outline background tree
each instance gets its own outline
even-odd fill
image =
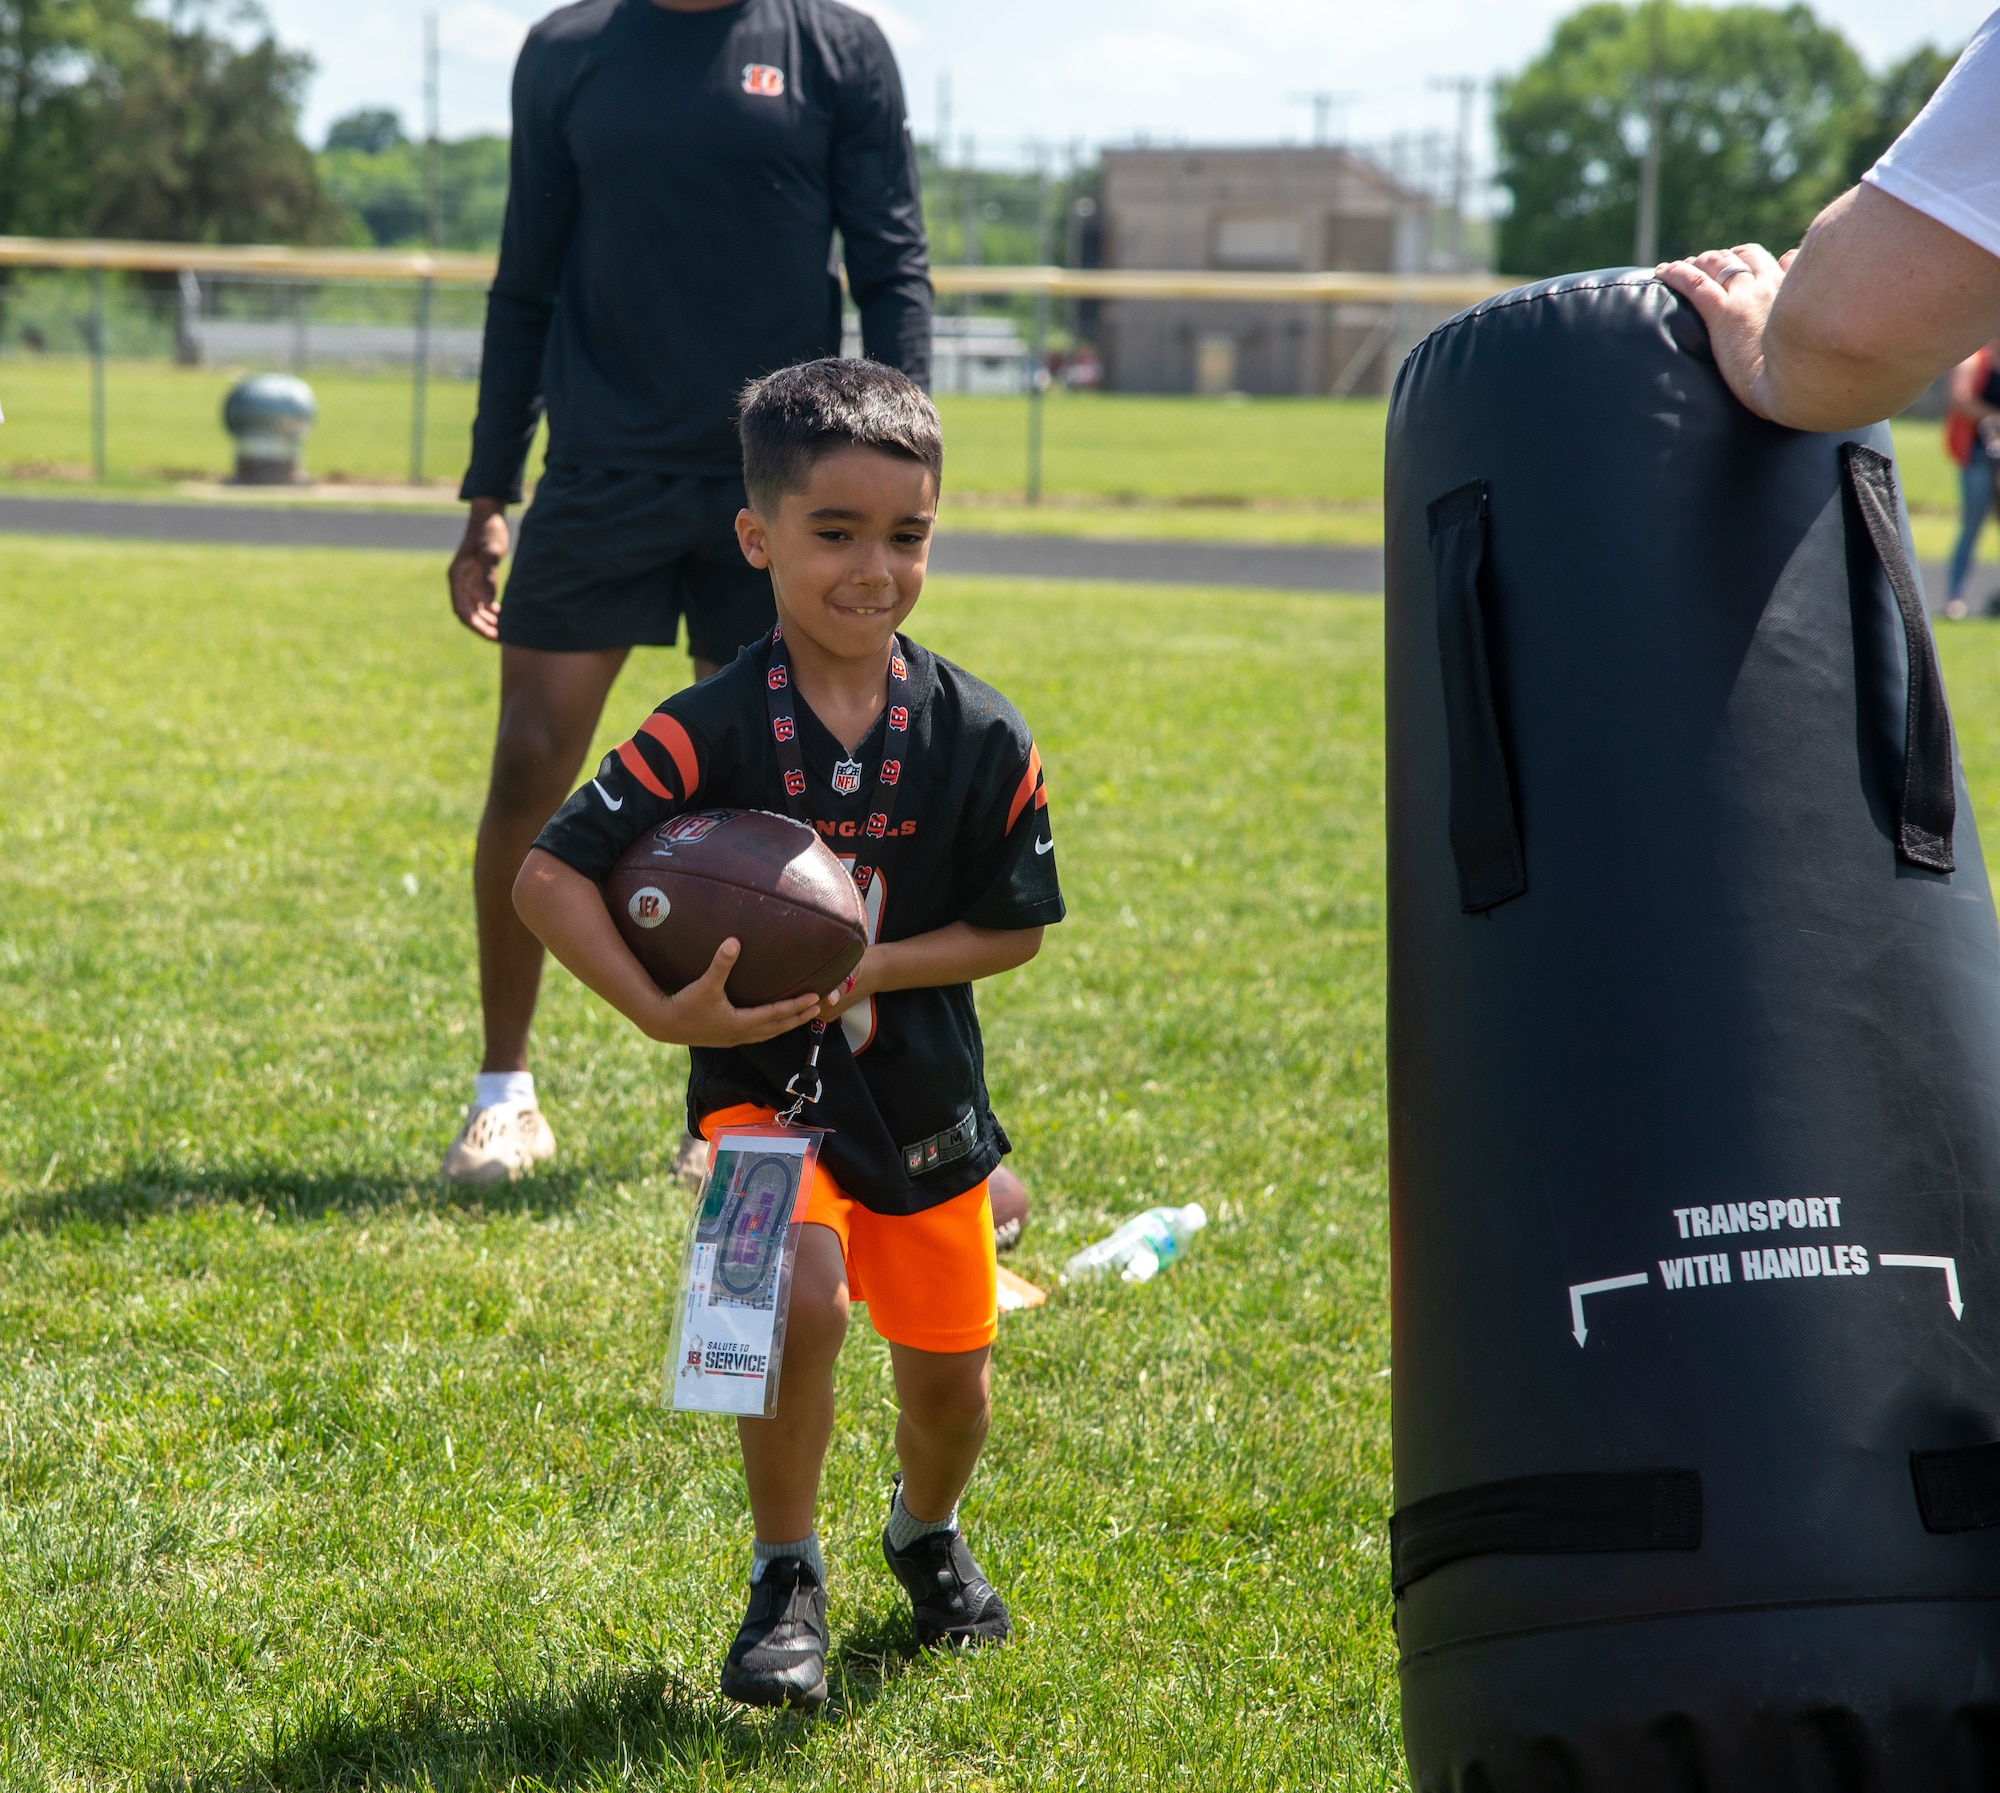
[[[61,236],[91,234],[189,241],[319,241],[351,234],[353,227],[323,191],[315,161],[299,138],[297,117],[312,61],[277,45],[262,11],[248,0],[170,0],[163,13],[136,0],[0,0],[0,233]]]
[[[1884,96],[1847,40],[1801,4],[1785,8],[1667,6],[1660,196],[1660,251],[1671,258],[1713,245],[1760,239],[1776,250],[1796,242],[1817,210],[1848,182],[1856,145],[1882,124]],[[1502,179],[1514,202],[1499,228],[1498,259],[1508,271],[1533,275],[1627,263],[1632,255],[1640,167],[1646,143],[1646,89],[1650,55],[1649,2],[1641,5],[1591,4],[1559,23],[1549,48],[1518,76],[1500,85],[1496,115]]]
[[[214,27],[219,7],[206,0],[175,0],[166,18],[134,15],[102,35],[95,75],[97,125],[85,222],[92,235],[158,240],[225,242],[317,242],[345,235],[339,209],[323,192],[312,155],[299,138],[298,118],[312,59],[279,47],[259,9],[238,3],[223,14],[225,22],[263,28],[245,48]]]
[[[1955,61],[1956,55],[1926,44],[1889,68],[1877,84],[1871,114],[1852,142],[1846,168],[1846,184],[1851,185],[1865,173],[1924,107]]]
[[[64,234],[73,231],[88,201],[90,152],[97,126],[94,53],[108,25],[130,18],[130,0],[103,5],[94,0],[0,0],[0,234]]]
[[[384,248],[422,244],[428,216],[423,144],[411,142],[397,113],[372,109],[349,114],[333,123],[318,161],[321,181],[329,195],[360,225],[360,239]],[[445,142],[440,148],[444,247],[466,250],[490,250],[498,245],[509,178],[507,138],[487,135]]]
[[[366,155],[377,156],[406,145],[407,141],[400,115],[390,109],[364,108],[336,120],[329,129],[324,147],[327,152],[356,151]]]

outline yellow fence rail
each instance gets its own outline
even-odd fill
[[[1207,300],[1296,304],[1410,304],[1428,307],[1469,305],[1504,289],[1508,283],[1486,275],[1413,275],[1351,272],[1271,273],[1060,268],[1040,265],[952,265],[933,266],[932,282],[939,294],[1017,294],[1069,299]],[[495,261],[490,255],[0,237],[0,267],[250,276],[316,281],[485,286],[494,277]]]
[[[1359,272],[1227,272],[1203,270],[1069,269],[1044,265],[953,265],[933,266],[931,281],[939,296],[1030,296],[1036,300],[1029,415],[1027,497],[1037,503],[1041,489],[1043,362],[1051,300],[1174,300],[1322,306],[1357,304],[1378,308],[1379,321],[1353,361],[1355,369],[1392,339],[1411,312],[1449,310],[1476,303],[1504,289],[1507,283],[1481,274],[1425,275]],[[433,291],[440,287],[484,287],[495,276],[495,257],[473,254],[193,244],[0,236],[0,267],[83,271],[91,275],[92,459],[100,480],[106,469],[106,275],[116,272],[235,277],[322,283],[407,284],[417,289],[411,460],[411,482],[422,482]],[[1345,393],[1351,374],[1343,374],[1332,390]]]

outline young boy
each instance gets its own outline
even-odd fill
[[[1001,1642],[1009,1615],[959,1534],[956,1511],[989,1429],[989,1353],[996,1329],[995,1253],[987,1180],[1010,1146],[988,1103],[971,981],[1025,964],[1062,913],[1038,757],[1021,717],[997,692],[898,633],[921,593],[943,462],[939,418],[919,386],[881,364],[830,358],[784,369],[747,388],[739,417],[749,506],[737,519],[745,557],[772,574],[780,629],[715,676],[668,699],[546,826],[514,886],[518,912],[561,962],[653,1038],[690,1047],[689,1125],[704,1133],[773,1117],[821,1019],[823,1097],[802,1118],[829,1129],[801,1234],[776,1416],[738,1421],[755,1534],[750,1606],[722,1670],[724,1695],[752,1704],[817,1704],[826,1698],[824,1569],[813,1516],[834,1410],[832,1371],[855,1299],[889,1345],[900,1405],[885,1558],[911,1599],[921,1645]],[[737,1009],[723,991],[738,945],[725,941],[703,978],[672,996],[662,994],[620,939],[596,884],[631,843],[683,808],[752,807],[809,818],[861,881],[872,941],[851,980],[830,996]]]

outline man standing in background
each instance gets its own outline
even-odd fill
[[[481,1185],[518,1176],[555,1151],[526,1060],[544,950],[515,915],[510,888],[535,836],[573,788],[607,694],[633,645],[674,643],[683,616],[695,675],[704,678],[774,622],[768,576],[743,562],[733,525],[744,498],[733,412],[747,381],[779,366],[839,353],[842,304],[832,241],[837,230],[868,356],[929,384],[932,305],[918,183],[899,73],[877,25],[834,0],[578,0],[532,29],[515,70],[509,203],[489,310],[471,462],[460,493],[472,510],[448,576],[453,609],[466,627],[501,646],[500,710],[491,777],[474,860],[485,1050],[468,1114],[442,1165],[447,1180]],[[495,579],[536,424],[547,412],[547,461],[502,604]]]

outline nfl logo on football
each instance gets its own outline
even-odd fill
[[[842,760],[835,763],[832,775],[832,787],[836,794],[844,796],[853,794],[860,789],[862,774],[862,766],[860,760]]]

